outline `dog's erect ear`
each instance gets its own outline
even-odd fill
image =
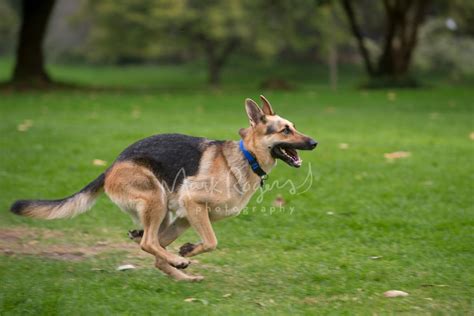
[[[242,128],[239,130],[239,134],[243,140],[247,135],[248,133],[248,129],[246,128]]]
[[[262,109],[264,114],[267,115],[275,115],[275,113],[272,108],[271,104],[269,102],[263,95],[260,95],[260,97],[263,103],[263,105]]]
[[[257,104],[256,102],[251,99],[247,98],[245,101],[245,104],[246,110],[251,126],[254,126],[261,122],[263,117],[264,117],[264,114]]]

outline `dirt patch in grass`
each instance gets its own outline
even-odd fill
[[[143,252],[135,242],[115,242],[107,240],[94,240],[93,236],[85,236],[86,243],[91,245],[78,244],[67,242],[63,242],[64,236],[64,232],[41,229],[23,228],[19,227],[17,228],[2,228],[0,231],[0,254],[9,255],[33,255],[60,260],[73,261],[77,261],[107,253],[116,252],[126,252],[126,257],[138,259],[149,258],[150,256]]]

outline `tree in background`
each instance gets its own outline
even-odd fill
[[[10,53],[13,49],[13,45],[17,31],[15,26],[18,24],[18,19],[17,8],[13,7],[11,1],[0,0],[0,34],[2,35],[0,38],[0,55],[5,55]]]
[[[18,40],[15,65],[13,75],[11,80],[11,84],[30,85],[46,84],[52,82],[45,68],[43,50],[43,43],[49,18],[56,0],[23,0],[21,7],[21,25]]]
[[[252,30],[255,26],[255,21],[252,20],[252,16],[250,8],[251,1],[236,0],[218,1],[212,0],[186,1],[184,0],[173,10],[174,16],[167,15],[161,19],[165,22],[164,29],[173,34],[188,49],[193,49],[202,53],[205,58],[207,64],[208,82],[211,86],[216,86],[220,84],[222,70],[232,53],[234,53],[239,46],[251,44]],[[176,0],[161,0],[168,6],[172,3],[176,3]]]
[[[207,0],[140,0],[119,2],[111,0],[90,1],[85,11],[85,15],[91,15],[93,28],[91,33],[89,55],[98,61],[127,62],[162,59],[172,59],[177,60],[202,58],[206,61],[208,82],[212,87],[220,84],[222,71],[231,56],[237,51],[252,55],[261,59],[270,59],[283,51],[304,51],[322,44],[318,34],[323,34],[322,27],[327,29],[331,27],[320,22],[317,9],[321,2],[317,0],[304,0],[292,2],[280,0],[229,0],[225,1]]]
[[[125,1],[103,0],[101,1],[90,1],[86,11],[92,15],[92,21],[94,28],[91,34],[90,44],[94,49],[91,54],[96,60],[108,60],[114,62],[132,61],[138,59],[155,59],[163,56],[176,59],[188,57],[203,56],[207,64],[208,82],[212,85],[219,85],[222,69],[232,54],[243,45],[250,45],[256,21],[252,19],[252,12],[249,8],[253,2],[249,0],[231,0],[225,1],[203,0],[198,1],[186,0],[145,0]]]
[[[433,14],[427,18],[427,20],[420,29],[419,34],[419,43],[414,58],[414,64],[419,69],[427,71],[438,71],[448,76],[445,77],[456,81],[466,76],[470,76],[474,74],[474,61],[473,57],[474,53],[474,1],[468,0],[455,0],[447,2],[438,0],[440,1],[434,1],[432,10]]]
[[[357,19],[357,14],[355,11],[355,3],[361,3],[360,1],[348,0],[342,0],[342,4],[350,25],[353,35],[356,39],[366,70],[370,77],[375,78],[387,78],[396,84],[405,78],[409,71],[412,59],[413,53],[417,43],[418,30],[426,15],[430,0],[383,0],[383,6],[384,17],[385,26],[383,36],[381,41],[382,51],[375,64],[366,45],[364,34]],[[371,14],[377,14],[372,11]]]

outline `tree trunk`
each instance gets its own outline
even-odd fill
[[[217,62],[216,60],[208,57],[208,84],[213,87],[218,87],[220,83],[221,67]]]
[[[338,46],[336,41],[332,37],[329,41],[328,58],[329,72],[329,76],[330,86],[333,91],[337,91],[338,81]],[[334,8],[331,7],[331,28],[335,28],[337,27],[336,23],[336,19],[334,11]]]
[[[370,57],[363,41],[363,36],[355,16],[352,0],[342,0],[343,6],[351,26],[352,32],[357,40],[360,52],[366,65],[367,73],[372,77],[385,77],[395,79],[406,77],[410,68],[413,52],[416,46],[417,36],[418,29],[424,19],[430,0],[384,0],[385,20],[386,21],[382,53],[378,59],[377,63],[377,67],[373,67],[370,62]]]
[[[204,45],[205,52],[208,66],[208,82],[210,86],[215,87],[219,87],[221,80],[221,75],[222,69],[231,53],[238,47],[239,41],[232,39],[225,43],[224,44],[202,38],[201,39]],[[220,50],[218,46],[223,46]]]
[[[402,0],[397,0],[390,2],[386,0],[384,2],[385,7],[387,24],[386,28],[385,41],[383,52],[379,60],[378,71],[378,75],[385,76],[391,76],[396,78],[405,76],[408,72],[411,61],[412,54],[416,46],[417,34],[418,29],[424,18],[426,9],[429,2],[428,0],[418,0],[414,1]]]
[[[337,50],[337,46],[332,43],[329,49],[328,58],[329,72],[330,86],[333,91],[337,90],[338,80],[338,61]]]
[[[54,5],[55,0],[22,0],[22,13],[21,11],[22,20],[16,54],[16,62],[11,83],[46,83],[50,82],[50,78],[45,69],[43,51],[42,46],[46,31],[48,21]]]
[[[357,22],[353,7],[352,6],[352,0],[342,0],[343,7],[346,14],[349,20],[351,30],[358,43],[359,50],[362,56],[367,73],[372,77],[375,73],[374,68],[372,64],[368,50],[365,45],[364,38],[359,25]]]

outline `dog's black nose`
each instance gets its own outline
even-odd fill
[[[318,144],[319,143],[312,139],[309,140],[309,145],[310,149],[312,149],[316,148],[316,147]]]

